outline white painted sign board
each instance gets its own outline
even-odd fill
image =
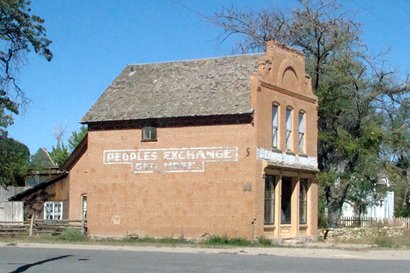
[[[238,161],[238,147],[195,147],[191,148],[179,148],[157,149],[118,150],[103,150],[103,164],[127,164],[131,165],[132,172],[137,173],[168,172],[204,172],[205,167],[205,163],[220,162],[229,162]]]

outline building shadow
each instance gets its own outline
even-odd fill
[[[52,258],[47,259],[33,263],[29,264],[26,264],[19,267],[13,271],[9,272],[10,273],[17,273],[24,272],[30,268],[35,266],[50,262],[57,260],[66,258],[71,256],[73,255],[62,255],[64,256],[60,256]]]

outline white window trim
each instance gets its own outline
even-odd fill
[[[63,202],[59,202],[49,201],[44,203],[44,208],[43,215],[44,220],[63,220],[63,215],[64,207]],[[51,205],[51,211],[48,211],[47,209],[48,205]],[[59,205],[60,207],[60,211],[56,211],[56,209]],[[51,218],[48,217],[51,216]]]

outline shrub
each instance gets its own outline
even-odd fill
[[[65,229],[59,236],[58,234],[58,239],[66,241],[83,241],[87,239],[87,236],[83,234],[80,230],[74,229]]]
[[[266,238],[262,236],[263,237],[258,238],[258,242],[260,245],[267,246],[271,246],[272,244],[272,240]]]
[[[251,242],[245,239],[241,238],[229,238],[229,237],[225,235],[223,236],[213,236],[209,238],[206,242],[207,244],[214,245],[223,245],[242,246],[247,246],[251,245]]]
[[[374,242],[377,246],[389,248],[393,247],[393,240],[391,238],[383,236],[378,236],[374,238]]]

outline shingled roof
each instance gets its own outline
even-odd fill
[[[82,119],[82,123],[88,123],[106,121],[137,120],[178,117],[243,114],[253,112],[250,103],[250,76],[257,71],[259,54],[249,54],[200,60],[134,65],[128,65],[106,90]]]

